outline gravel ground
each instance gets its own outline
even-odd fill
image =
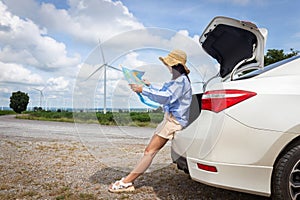
[[[175,165],[171,163],[161,168],[145,174],[136,180],[135,185],[136,189],[133,193],[125,194],[112,194],[107,191],[108,186],[112,181],[120,178],[126,175],[126,172],[108,166],[94,157],[81,142],[73,139],[58,139],[39,137],[33,137],[4,134],[0,134],[0,199],[53,199],[57,200],[68,199],[135,199],[175,199],[173,200],[191,199],[250,200],[267,200],[268,198],[215,188],[201,184],[190,179],[188,175],[181,171],[177,170]]]
[[[171,164],[162,169],[146,174],[138,179],[135,184],[137,189],[134,193],[128,194],[112,194],[107,191],[108,186],[112,180],[117,179],[125,175],[124,172],[108,167],[97,161],[85,148],[81,143],[70,141],[45,140],[19,137],[2,137],[0,145],[1,150],[0,159],[0,199],[87,199],[230,199],[234,200],[239,199],[247,200],[254,199],[267,199],[262,197],[224,190],[211,187],[192,181],[186,174],[176,169],[175,165]]]

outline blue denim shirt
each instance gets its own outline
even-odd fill
[[[192,98],[192,92],[191,85],[188,79],[185,75],[181,75],[181,76],[174,80],[165,83],[162,88],[156,88],[151,85],[149,86],[143,86],[142,94],[146,96],[151,100],[161,104],[163,104],[163,111],[173,115],[182,127],[186,127],[188,123],[189,117],[189,110]]]

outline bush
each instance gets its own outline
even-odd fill
[[[132,121],[145,122],[150,122],[150,120],[149,113],[141,113],[134,112],[130,113],[130,114]]]
[[[158,113],[134,112],[128,113],[124,112],[120,113],[116,112],[112,113],[113,112],[107,112],[106,114],[102,113],[84,112],[67,112],[63,111],[59,112],[43,111],[37,111],[33,112],[26,112],[29,116],[22,116],[23,119],[32,119],[60,121],[65,121],[70,122],[74,121],[73,118],[77,122],[94,123],[98,122],[103,125],[124,125],[128,126],[132,125],[137,126],[154,126],[158,123],[162,121],[163,117],[163,113]]]
[[[163,120],[164,114],[165,113],[149,113],[150,119],[151,117],[151,122],[156,124],[161,122]]]

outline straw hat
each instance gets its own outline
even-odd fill
[[[172,51],[167,55],[169,56],[163,57],[159,57],[159,58],[165,65],[170,67],[174,66],[178,64],[182,64],[183,65],[186,72],[188,75],[190,72],[190,71],[186,65],[187,57],[187,56],[185,52],[181,50],[176,49]]]

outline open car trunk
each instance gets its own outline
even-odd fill
[[[241,21],[226,17],[219,16],[214,18],[209,24],[200,37],[200,43],[205,51],[211,56],[216,59],[220,66],[219,76],[223,78],[230,77],[233,79],[233,75],[243,71],[252,69],[263,68],[264,56],[264,51],[265,39],[268,32],[264,29],[258,29],[256,25],[250,22]],[[191,110],[188,124],[191,124],[196,119],[197,119],[201,112],[201,107],[202,93],[192,95],[192,102],[190,108]]]
[[[200,38],[200,43],[205,51],[211,56],[216,59],[220,66],[219,75],[223,78],[230,76],[232,80],[234,74],[247,70],[261,68],[263,68],[264,56],[264,52],[265,38],[262,33],[266,36],[267,32],[265,29],[258,29],[256,25],[252,23],[237,20],[225,17],[215,17],[210,23],[203,33]]]

